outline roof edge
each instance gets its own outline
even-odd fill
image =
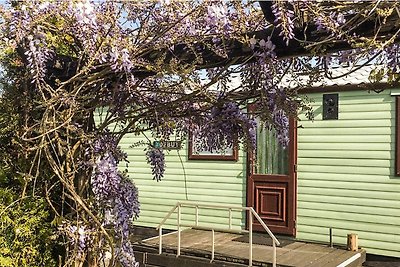
[[[386,89],[400,88],[400,84],[399,82],[393,83],[384,82],[380,83],[371,83],[353,84],[339,85],[319,86],[307,87],[299,88],[298,91],[299,95],[300,94],[319,93],[328,92],[334,92],[339,91],[337,92],[345,91],[368,90],[372,90],[377,92],[378,93]]]

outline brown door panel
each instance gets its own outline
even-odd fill
[[[290,195],[293,194],[293,190],[289,176],[281,175],[252,175],[250,179],[252,190],[251,202],[253,207],[270,229],[276,233],[294,235],[293,230],[290,228],[294,227],[293,216],[288,205],[290,203],[291,199]],[[253,226],[255,230],[263,231],[262,226],[255,220]]]

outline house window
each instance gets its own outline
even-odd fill
[[[222,151],[217,151],[197,150],[194,144],[195,143],[195,139],[196,137],[191,134],[189,135],[188,156],[189,160],[218,160],[233,161],[237,161],[238,159],[238,146],[237,142],[235,142],[233,147],[228,147]]]
[[[289,167],[289,149],[282,146],[278,141],[276,137],[274,129],[269,129],[264,127],[258,122],[257,132],[256,157],[256,163],[255,168],[256,173],[261,174],[288,174],[289,172],[288,165]]]
[[[395,150],[396,148],[395,154],[396,152],[395,167],[395,174],[396,176],[400,176],[400,131],[400,96],[396,96],[396,146]]]

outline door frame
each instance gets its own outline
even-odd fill
[[[292,179],[293,187],[292,192],[289,192],[288,199],[288,205],[292,205],[293,208],[291,212],[293,217],[293,221],[288,222],[289,226],[288,226],[291,230],[280,232],[278,234],[288,235],[296,238],[297,230],[297,119],[293,118],[289,118],[289,139],[290,137],[289,148],[290,153],[289,156],[289,175]],[[246,166],[246,205],[250,207],[254,207],[253,198],[254,200],[254,189],[250,191],[251,186],[251,177],[257,178],[264,176],[259,174],[254,174],[253,155],[253,151],[248,150],[246,154],[247,154]],[[253,225],[253,229],[257,231],[265,231],[262,227],[257,227],[257,225]],[[246,214],[246,230],[249,226],[249,220],[247,212]],[[274,232],[274,227],[272,226],[270,231]],[[280,176],[278,175],[270,175],[273,176]]]

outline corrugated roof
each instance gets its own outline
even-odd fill
[[[370,73],[374,69],[378,67],[374,65],[365,65],[367,66],[339,67],[333,68],[324,72],[320,72],[320,80],[316,81],[312,81],[309,74],[300,74],[297,78],[290,75],[286,75],[282,80],[282,85],[286,87],[293,88],[301,88],[308,87],[306,88],[321,87],[339,87],[344,86],[355,85],[355,86],[364,84],[367,85],[372,85],[373,81],[369,80]],[[379,83],[386,83],[388,80],[384,79]]]
[[[375,90],[379,91],[388,88],[399,87],[399,84],[388,84],[387,79],[385,78],[378,82],[371,81],[369,77],[372,70],[383,68],[383,66],[369,65],[363,66],[340,66],[330,69],[327,73],[323,72],[319,72],[319,80],[316,81],[311,79],[309,74],[302,74],[296,75],[290,74],[286,74],[281,81],[280,85],[286,88],[298,89],[302,93],[312,92],[321,89],[328,91],[353,90],[359,89],[370,90]],[[236,74],[231,76],[230,86],[232,89],[240,86],[241,80],[238,74]],[[216,88],[216,85],[212,86]]]

